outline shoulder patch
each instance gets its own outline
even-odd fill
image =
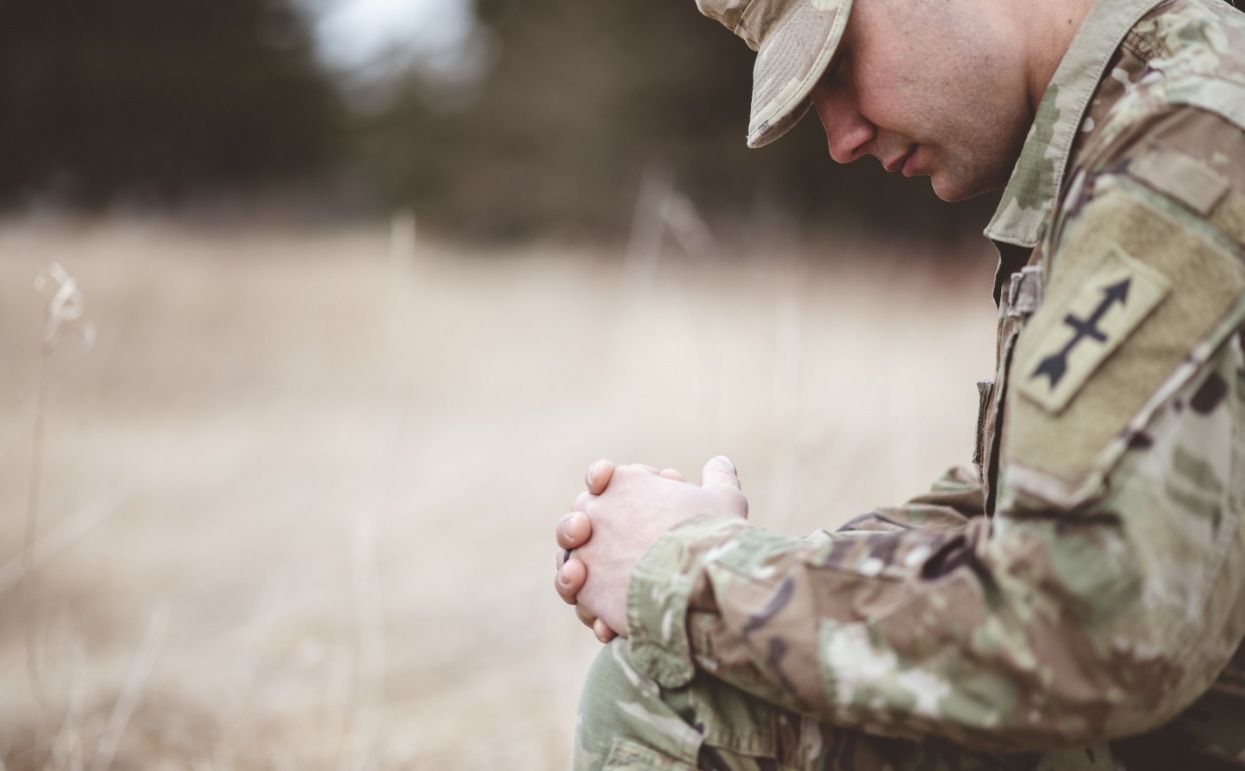
[[[1130,165],[1130,174],[1149,187],[1178,201],[1202,216],[1208,216],[1228,192],[1231,186],[1228,178],[1189,155],[1160,145],[1155,145]]]
[[[1012,377],[1019,391],[1047,410],[1057,413],[1065,407],[1098,366],[1115,351],[1169,293],[1172,285],[1161,273],[1129,255],[1117,244],[1109,243],[1104,246],[1100,267],[1060,303],[1037,320],[1029,334],[1040,338],[1035,345],[1026,346],[1026,357],[1018,360]]]
[[[1103,192],[1076,214],[1054,263],[1044,303],[1017,339],[1008,376],[1008,391],[1017,395],[1006,400],[1001,462],[1057,478],[1073,488],[1107,469],[1098,467],[1100,455],[1110,466],[1108,448],[1202,341],[1207,340],[1245,291],[1245,267],[1229,252],[1174,215],[1144,201],[1142,194],[1119,184]]]

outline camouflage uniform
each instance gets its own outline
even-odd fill
[[[988,235],[999,246],[997,371],[994,382],[983,382],[974,467],[950,471],[929,494],[900,507],[869,512],[839,531],[797,540],[726,516],[689,519],[660,538],[637,566],[628,590],[628,640],[606,646],[585,684],[576,742],[576,769],[671,769],[1200,768],[1245,764],[1245,546],[1245,53],[1245,17],[1220,0],[1097,0],[1046,93]]]

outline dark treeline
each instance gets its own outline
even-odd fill
[[[341,160],[348,150],[344,118],[336,89],[317,64],[305,22],[284,3],[260,0],[8,0],[0,4],[0,142],[5,160],[0,165],[0,198],[12,205],[32,196],[55,196],[69,203],[94,206],[120,194],[165,201],[204,188],[236,188],[298,176]]]
[[[744,147],[753,53],[729,32],[699,15],[692,0],[477,0],[478,16],[493,35],[495,58],[468,100],[446,98],[447,85],[412,75],[389,91],[383,107],[350,111],[335,79],[317,63],[306,22],[286,0],[42,0],[0,3],[0,140],[8,152],[0,170],[0,201],[12,207],[49,197],[72,205],[99,206],[121,197],[172,203],[200,192],[244,193],[281,184],[315,188],[347,214],[411,206],[425,223],[456,236],[488,239],[525,238],[548,233],[611,239],[625,235],[641,173],[649,163],[666,167],[711,221],[728,230],[777,222],[787,231],[843,230],[957,237],[982,226],[991,202],[946,205],[932,196],[927,181],[886,176],[871,158],[842,168],[832,163],[814,115],[783,141],[758,151]]]

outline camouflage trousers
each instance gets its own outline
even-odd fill
[[[973,754],[947,742],[929,741],[918,743],[872,736],[819,723],[763,701],[701,672],[685,688],[665,689],[630,665],[627,641],[620,638],[605,646],[593,665],[585,682],[577,719],[573,771],[697,771],[1113,771],[1117,768],[1108,744],[1015,755]]]

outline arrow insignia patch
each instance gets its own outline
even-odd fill
[[[1009,379],[1019,390],[1047,410],[1058,413],[1066,406],[1101,363],[1123,343],[1126,339],[1164,299],[1170,290],[1170,283],[1162,274],[1128,255],[1121,248],[1113,245],[1099,270],[1060,303],[1051,303],[1040,309],[1025,333],[1038,336],[1039,342],[1024,359],[1014,364]]]

